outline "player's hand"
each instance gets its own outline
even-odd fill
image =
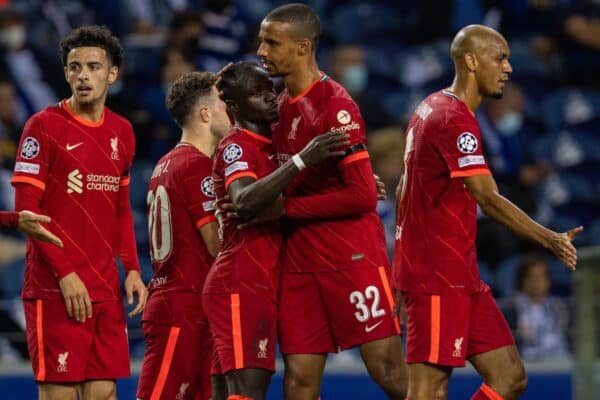
[[[124,284],[125,292],[126,292],[127,302],[129,305],[133,304],[134,297],[134,293],[137,293],[138,298],[138,302],[135,308],[127,315],[130,317],[134,317],[142,312],[146,304],[148,296],[148,291],[141,278],[140,272],[135,270],[130,270],[127,274]]]
[[[278,220],[285,215],[285,202],[283,196],[279,196],[271,205],[267,207],[251,219],[242,223],[238,224],[237,229],[246,229],[250,228],[270,222]]]
[[[387,197],[387,191],[385,183],[384,183],[378,175],[374,174],[375,183],[376,183],[377,194],[378,200],[385,200]]]
[[[350,144],[349,135],[345,133],[335,132],[328,132],[326,133],[315,137],[300,151],[299,155],[307,167],[308,166],[312,166],[333,158],[343,157],[346,153],[342,149]]]
[[[551,239],[549,248],[555,255],[558,258],[565,263],[570,270],[575,270],[577,262],[577,251],[572,242],[578,234],[580,234],[583,230],[583,226],[579,226],[563,233],[554,233]]]
[[[59,286],[65,301],[66,309],[67,313],[70,318],[74,318],[78,322],[84,323],[87,318],[92,318],[92,303],[85,285],[76,272],[71,272],[59,280]]]
[[[51,222],[51,218],[44,215],[39,215],[27,210],[19,211],[18,229],[27,235],[35,239],[51,243],[63,249],[63,244],[60,238],[59,238],[40,224],[44,223],[46,224]]]
[[[225,195],[223,201],[218,207],[217,214],[218,212],[217,219],[220,217],[222,222],[234,218],[239,218],[238,214],[235,212],[235,208],[233,204],[229,195]]]

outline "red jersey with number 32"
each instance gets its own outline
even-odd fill
[[[27,122],[23,131],[12,180],[13,185],[30,184],[44,191],[40,206],[41,212],[53,218],[49,227],[64,243],[59,262],[71,265],[85,285],[93,301],[120,299],[118,271],[115,258],[119,248],[119,225],[117,215],[117,206],[121,188],[129,184],[129,169],[134,158],[135,140],[131,124],[126,120],[105,107],[102,119],[96,123],[78,118],[63,101],[32,116]],[[62,298],[55,273],[56,266],[51,266],[38,247],[46,244],[33,240],[28,240],[27,259],[23,292],[23,298]]]
[[[279,272],[278,263],[282,237],[279,223],[274,221],[251,228],[242,230],[237,229],[238,220],[234,219],[226,219],[222,226],[223,238],[222,246],[204,287],[204,293],[239,293],[240,289],[264,293],[276,300],[278,288]],[[257,180],[273,172],[277,167],[275,152],[270,139],[253,132],[242,129],[234,128],[220,143],[215,154],[213,174],[218,205],[222,202],[232,182],[243,177],[249,177]]]
[[[474,115],[460,98],[448,91],[440,91],[429,96],[418,106],[407,127],[406,149],[404,157],[405,171],[401,185],[401,197],[397,214],[396,241],[394,254],[393,281],[396,288],[411,292],[439,293],[450,289],[473,290],[480,281],[475,248],[477,203],[463,183],[463,177],[490,174],[483,155],[480,130]]]
[[[307,197],[324,195],[346,189],[347,172],[349,168],[361,168],[362,184],[375,193],[376,187],[366,145],[365,123],[358,107],[343,87],[324,74],[321,79],[314,82],[295,98],[290,98],[286,88],[279,97],[279,122],[273,126],[273,140],[281,164],[300,151],[315,137],[330,131],[346,132],[350,137],[350,144],[359,150],[339,160],[326,162],[302,170],[286,188],[284,193],[292,203]],[[352,267],[373,267],[388,266],[384,231],[378,215],[374,208],[372,211],[331,218],[313,217],[292,218],[285,248],[284,270],[294,272],[310,272],[340,270]],[[301,214],[303,206],[293,206]]]
[[[209,253],[199,230],[202,226],[216,221],[214,201],[215,199],[212,175],[212,160],[189,143],[181,143],[159,160],[150,179],[147,198],[148,210],[150,250],[154,275],[149,285],[150,299],[144,312],[144,320],[155,321],[165,319],[171,320],[175,317],[174,313],[180,313],[183,303],[194,302],[197,309],[205,279],[213,261],[213,257]],[[182,296],[180,292],[196,293],[198,298]],[[193,304],[184,309],[190,309]]]

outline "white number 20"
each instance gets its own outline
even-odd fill
[[[149,209],[148,216],[151,256],[154,261],[160,262],[165,260],[170,255],[172,248],[172,234],[171,219],[170,200],[166,188],[159,184],[154,194],[151,190],[147,196],[147,204]]]
[[[357,290],[350,293],[349,299],[351,304],[355,305],[358,311],[355,314],[356,319],[360,322],[364,322],[371,318],[377,318],[387,314],[384,309],[379,308],[380,296],[379,289],[375,286],[368,286],[363,293]],[[366,300],[372,300],[370,309],[366,304]]]

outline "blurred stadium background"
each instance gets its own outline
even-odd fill
[[[403,127],[416,104],[428,93],[449,86],[454,72],[448,54],[450,40],[459,27],[472,23],[485,23],[503,32],[510,44],[513,73],[503,99],[484,103],[476,113],[482,129],[485,154],[503,193],[540,222],[561,231],[583,223],[585,231],[575,242],[581,248],[580,265],[576,273],[569,273],[562,264],[481,215],[479,221],[478,255],[483,279],[492,286],[512,328],[528,368],[530,387],[523,399],[598,399],[600,386],[598,313],[600,282],[600,132],[600,0],[422,0],[418,2],[383,0],[306,0],[322,17],[323,35],[318,54],[320,66],[348,89],[360,106],[367,123],[373,166],[392,192],[402,171]],[[255,59],[257,28],[263,16],[281,0],[0,0],[0,210],[13,208],[13,193],[9,182],[23,122],[35,112],[69,95],[56,49],[59,39],[74,27],[86,24],[106,24],[123,42],[127,59],[118,81],[110,90],[107,106],[131,120],[137,137],[137,159],[132,171],[132,192],[139,254],[146,282],[151,277],[145,211],[146,185],[155,161],[178,141],[179,133],[164,105],[165,91],[180,74],[196,69],[216,71],[229,60]],[[20,299],[25,251],[23,238],[12,232],[0,232],[0,399],[33,399],[37,396],[27,358]],[[355,351],[331,356],[321,398],[385,398],[369,380]],[[134,398],[139,365],[144,349],[139,319],[129,321],[130,344],[135,376],[119,383],[119,398]],[[471,368],[455,371],[450,390],[450,399],[468,399],[480,381]],[[379,203],[391,250],[394,228],[394,198]],[[279,399],[281,378],[277,373],[268,398]]]

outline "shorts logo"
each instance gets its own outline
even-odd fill
[[[212,198],[216,197],[215,196],[214,187],[214,182],[212,177],[211,176],[207,176],[202,180],[201,185],[202,193],[206,196]]]
[[[26,159],[32,159],[38,156],[40,149],[39,143],[36,138],[30,137],[26,137],[23,142],[21,150],[21,156]]]
[[[225,149],[223,154],[223,158],[226,163],[230,163],[237,160],[241,157],[243,153],[242,148],[238,145],[234,143],[228,145]]]
[[[462,337],[455,339],[454,344],[454,350],[452,356],[457,358],[461,357],[462,349],[462,345],[464,338]]]
[[[365,326],[365,332],[368,333],[369,333],[379,326],[384,321],[380,321],[375,324],[370,326],[368,325]]]
[[[263,338],[265,339],[259,340],[258,349],[259,347],[259,349],[257,357],[261,359],[266,359],[267,357],[267,350],[268,338]]]
[[[457,142],[457,146],[459,150],[463,153],[471,154],[476,151],[478,147],[478,143],[476,137],[472,133],[468,132],[464,132],[459,135]]]
[[[110,139],[110,143],[112,151],[111,154],[111,159],[114,160],[119,160],[118,143],[118,138],[116,137]]]
[[[288,135],[288,139],[292,140],[295,139],[296,139],[296,134],[298,126],[301,120],[301,116],[298,116],[292,120],[291,126],[291,130],[289,134]]]
[[[349,112],[345,110],[340,110],[337,114],[337,118],[338,122],[342,124],[346,124],[350,123],[351,119],[351,116]]]
[[[67,186],[68,188],[66,192],[70,194],[74,192],[82,195],[83,189],[83,176],[77,168],[68,174]]]
[[[65,352],[63,353],[59,353],[58,358],[58,363],[57,372],[60,373],[64,373],[68,371],[67,366],[67,360],[69,353],[70,352]]]
[[[189,382],[185,382],[181,384],[179,388],[179,393],[177,394],[175,399],[178,400],[184,400],[185,398],[185,394],[190,384]]]

